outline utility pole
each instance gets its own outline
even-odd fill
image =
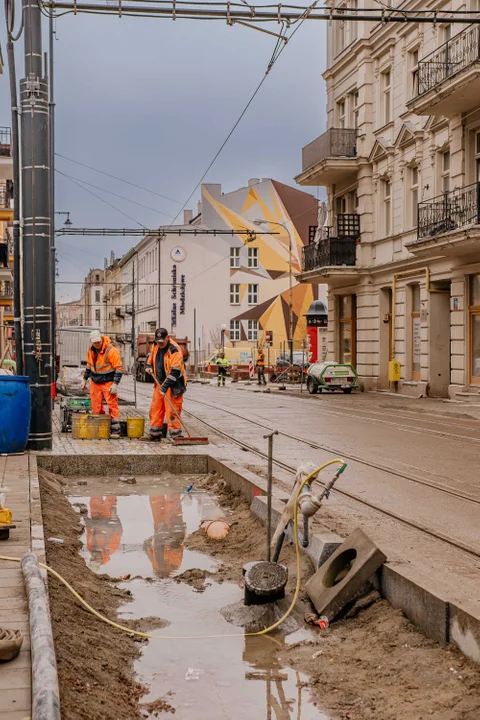
[[[52,324],[51,328],[53,365],[52,374],[52,382],[56,382],[56,297],[55,284],[56,262],[55,235],[55,174],[54,170],[55,164],[55,113],[54,90],[54,9],[51,9],[49,20],[49,157],[50,179],[49,197],[50,205],[50,251],[51,255],[50,259],[51,263],[51,312]]]
[[[52,289],[51,235],[49,165],[49,127],[48,86],[42,75],[41,9],[36,0],[25,0],[24,6],[25,16],[24,46],[25,52],[25,77],[20,84],[21,108],[22,178],[23,242],[24,343],[24,357],[25,373],[29,377],[31,389],[31,421],[28,447],[33,450],[52,449],[52,419],[51,396],[52,374]]]

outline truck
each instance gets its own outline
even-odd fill
[[[147,359],[152,347],[155,337],[154,333],[139,333],[137,339],[137,355],[135,363],[135,375],[138,382],[153,382],[152,376],[146,372],[147,364]],[[189,342],[188,337],[182,338],[178,338],[174,337],[173,339],[179,346],[182,351],[182,353],[185,364],[187,364],[189,356],[188,346]]]

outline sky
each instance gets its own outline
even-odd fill
[[[56,163],[56,210],[70,212],[74,227],[152,227],[171,222],[200,179],[264,75],[277,39],[241,26],[228,27],[223,21],[211,22],[101,16],[67,15],[56,22],[55,62],[56,152],[62,155],[172,198],[175,202],[141,190],[57,156]],[[324,131],[326,124],[326,92],[322,75],[326,61],[326,22],[307,21],[302,25],[275,64],[244,118],[204,181],[221,184],[225,192],[247,185],[249,177],[272,178],[295,187],[294,178],[301,170],[301,148]],[[58,237],[57,242],[59,265],[57,298],[64,301],[78,299],[80,286],[60,284],[65,281],[82,281],[90,268],[101,266],[112,250],[119,256],[137,242],[133,238],[112,238]],[[11,125],[7,68],[0,78],[0,125]],[[23,48],[17,43],[17,78],[23,77]],[[198,189],[188,207],[195,210],[201,193]],[[66,176],[90,183],[88,192]],[[56,216],[56,226],[63,224],[64,217]],[[98,187],[123,196],[119,199]],[[48,48],[46,32],[43,51]],[[268,28],[278,31],[275,23]]]

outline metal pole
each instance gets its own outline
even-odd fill
[[[13,278],[14,331],[15,339],[15,348],[16,370],[17,374],[22,375],[24,371],[24,363],[22,331],[21,275],[20,229],[21,207],[20,182],[20,160],[17,89],[15,61],[13,40],[10,32],[8,32],[7,48],[12,114],[11,147],[13,166],[13,253],[14,257]]]
[[[160,328],[161,326],[161,318],[160,307],[161,303],[160,299],[161,287],[161,274],[160,263],[161,241],[161,237],[159,234],[157,241],[157,252],[158,274],[158,286],[157,290],[158,296],[158,317],[157,321],[158,323],[157,327]]]
[[[290,360],[290,365],[292,369],[292,375],[293,373],[293,288],[292,265],[292,238],[291,234],[286,225],[282,225],[284,226],[288,234],[289,238],[289,336],[288,336]]]
[[[278,434],[278,430],[275,430],[264,436],[264,439],[268,439],[268,467],[267,490],[267,561],[270,562],[271,558],[271,550],[272,510],[272,495],[273,473],[273,436]]]
[[[31,389],[31,421],[28,447],[33,450],[52,449],[52,410],[51,406],[52,378],[52,307],[51,256],[50,241],[51,235],[49,161],[49,127],[48,88],[42,72],[41,9],[36,0],[24,0],[25,28],[24,36],[25,58],[25,77],[20,84],[22,114],[21,118],[22,162],[23,259],[24,327],[24,353],[25,371],[29,378]]]
[[[194,377],[198,376],[197,375],[197,347],[196,336],[197,332],[196,323],[196,308],[194,308],[194,314],[193,312],[194,322],[194,327],[193,331],[194,337]]]

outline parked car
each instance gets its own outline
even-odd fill
[[[330,391],[340,390],[346,394],[350,394],[355,387],[357,382],[358,376],[356,371],[351,364],[333,362],[329,362],[315,363],[308,368],[307,373],[307,388],[310,394],[315,394],[321,390]]]

